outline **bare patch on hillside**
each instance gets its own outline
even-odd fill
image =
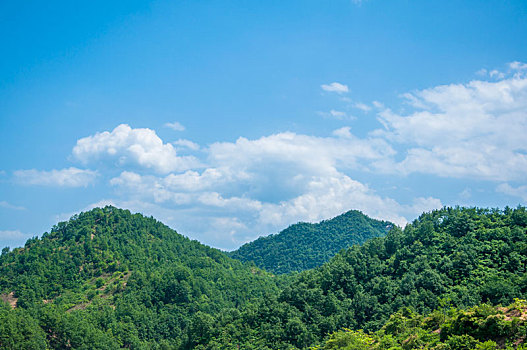
[[[1,300],[9,304],[12,308],[16,308],[18,298],[14,297],[14,292],[10,292],[9,294],[0,294],[0,300]]]

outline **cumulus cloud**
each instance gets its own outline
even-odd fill
[[[341,173],[335,173],[334,176],[310,177],[306,184],[306,191],[299,195],[289,200],[276,203],[265,203],[259,215],[259,222],[275,227],[284,227],[299,220],[313,222],[332,217],[352,208],[360,210],[373,217],[390,220],[399,225],[405,225],[406,219],[397,212],[402,207],[392,199],[379,196],[367,186]]]
[[[359,139],[354,137],[346,127],[335,131],[338,137],[318,137],[288,133],[281,133],[255,139],[240,138],[234,142],[220,142],[212,144],[208,149],[208,167],[200,171],[190,170],[180,173],[163,176],[147,175],[125,171],[110,181],[119,193],[124,193],[126,198],[132,199],[136,203],[142,202],[186,212],[186,218],[192,222],[200,222],[202,232],[208,232],[207,242],[222,247],[234,247],[265,233],[275,232],[299,221],[317,221],[338,215],[347,210],[358,209],[373,217],[391,220],[400,225],[406,224],[406,215],[415,215],[416,208],[441,207],[439,200],[427,199],[408,205],[402,205],[393,199],[381,196],[366,185],[352,179],[343,169],[361,167],[360,162],[383,159],[394,154],[393,150],[385,141],[378,139]],[[212,225],[217,222],[221,222],[227,236],[219,236]],[[218,242],[210,241],[217,236]]]
[[[14,172],[14,176],[17,182],[26,185],[55,186],[56,187],[85,187],[93,183],[98,175],[98,171],[87,170],[71,167],[65,169],[46,171],[42,171],[34,169],[26,170],[19,170]]]
[[[522,62],[516,61],[509,63],[509,68],[513,70],[514,71],[520,71],[527,70],[527,64]]]
[[[169,128],[175,131],[184,131],[185,129],[185,127],[181,124],[178,122],[172,122],[174,123],[169,122],[167,123],[165,123],[164,126]]]
[[[523,179],[527,170],[527,144],[524,139],[527,134],[527,77],[517,72],[511,76],[493,81],[474,80],[466,84],[457,84],[443,85],[403,95],[407,102],[415,110],[405,115],[380,106],[379,120],[385,128],[373,131],[372,136],[385,138],[392,144],[403,144],[407,149],[405,158],[399,162],[384,162],[381,170],[408,174],[416,172],[433,174],[446,177],[469,178],[503,181]],[[521,67],[518,63],[513,66]]]
[[[348,86],[337,82],[332,82],[334,83],[326,84],[322,84],[321,86],[322,90],[326,91],[327,92],[334,92],[340,94],[346,93],[350,91],[349,90]]]
[[[288,132],[273,135],[253,140],[242,138],[233,143],[228,142],[212,144],[209,149],[209,162],[219,168],[229,169],[229,174],[237,174],[239,183],[251,182],[243,187],[247,193],[257,198],[270,196],[274,192],[291,195],[302,193],[306,185],[305,176],[320,176],[333,174],[339,168],[350,168],[361,169],[363,161],[372,161],[385,158],[396,153],[383,139],[361,139],[353,137],[344,138],[307,136]]]
[[[110,132],[107,131],[83,138],[78,140],[76,145],[73,149],[73,156],[84,164],[88,164],[100,160],[112,160],[119,166],[129,165],[132,164],[161,173],[166,173],[174,171],[179,171],[199,166],[199,162],[196,158],[189,156],[178,156],[176,150],[172,144],[163,142],[157,135],[155,131],[147,128],[132,128],[126,124],[121,124]]]
[[[443,177],[489,181],[497,191],[526,199],[527,191],[524,180],[527,169],[527,81],[524,64],[514,61],[500,74],[485,70],[483,78],[460,84],[441,85],[404,94],[399,108],[388,108],[378,100],[367,104],[348,102],[347,111],[353,108],[376,114],[382,126],[363,137],[356,137],[349,126],[340,127],[326,137],[284,132],[252,139],[241,137],[232,142],[216,142],[204,147],[189,140],[182,139],[166,144],[151,129],[135,129],[123,124],[110,131],[99,133],[79,140],[73,151],[74,158],[85,164],[109,160],[121,167],[118,175],[112,173],[110,183],[115,191],[111,203],[156,216],[177,229],[216,247],[233,248],[260,235],[275,232],[299,221],[313,222],[332,217],[350,209],[358,209],[375,218],[390,220],[401,226],[424,211],[440,208],[443,204],[437,197],[417,195],[403,202],[376,191],[376,186],[362,180],[379,174],[403,176],[420,173]],[[341,94],[348,92],[348,87],[338,83],[322,85],[322,90]],[[327,115],[336,119],[347,119],[347,113],[333,108]],[[182,157],[180,152],[192,152],[201,158]],[[460,197],[468,198],[469,191]],[[513,188],[509,183],[521,184]]]

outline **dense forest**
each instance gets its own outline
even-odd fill
[[[374,238],[340,252],[322,266],[299,273],[274,276],[253,265],[232,259],[227,254],[183,237],[156,220],[111,207],[80,214],[55,226],[50,232],[28,241],[24,247],[12,250],[4,249],[0,258],[0,296],[6,303],[0,303],[0,348],[15,349],[71,348],[78,349],[309,349],[472,349],[521,348],[527,337],[525,322],[527,314],[524,300],[527,293],[527,210],[522,207],[511,209],[446,208],[423,214],[403,229],[394,226],[384,237]]]
[[[0,317],[0,348],[12,346],[20,349],[49,347],[56,348],[145,348],[161,346],[172,348],[190,348],[206,339],[207,333],[203,330],[222,310],[235,309],[253,298],[263,298],[268,293],[277,294],[277,281],[256,268],[229,258],[222,252],[185,238],[156,220],[111,207],[106,207],[75,216],[68,222],[62,222],[40,238],[28,240],[24,247],[8,252],[5,248],[0,258],[0,289],[6,299],[16,300],[16,309],[9,312],[4,308]],[[28,344],[19,339],[26,335]]]
[[[338,252],[342,249],[350,247],[355,244],[361,244],[370,238],[383,236],[395,225],[389,222],[372,219],[358,211],[352,210],[336,217],[316,224],[306,223],[299,223],[291,226],[277,234],[261,237],[254,241],[241,246],[238,250],[231,252],[229,256],[242,261],[252,261],[259,267],[274,273],[288,273],[296,271],[302,271],[317,267],[328,261]]]
[[[527,330],[527,304],[525,300],[516,299],[514,303],[504,307],[499,307],[483,304],[467,309],[446,308],[439,309],[425,316],[416,313],[409,308],[403,309],[390,317],[379,331],[369,334],[361,330],[355,331],[347,329],[333,333],[322,345],[312,348],[313,350],[348,349],[358,350],[363,349],[383,350],[422,349],[470,349],[481,350],[502,348],[522,350],[527,348],[524,342]]]

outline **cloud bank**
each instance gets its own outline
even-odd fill
[[[378,174],[401,179],[421,174],[451,179],[487,181],[499,193],[526,200],[527,146],[527,89],[526,64],[514,62],[503,72],[478,72],[484,78],[464,83],[437,86],[403,94],[400,106],[390,108],[375,100],[367,104],[347,100],[348,108],[360,109],[366,117],[376,116],[379,125],[361,137],[356,136],[350,126],[343,123],[353,122],[345,112],[330,108],[330,115],[343,124],[328,135],[317,136],[288,132],[281,132],[252,139],[241,137],[231,142],[217,142],[203,146],[185,138],[173,141],[162,140],[154,130],[121,124],[111,131],[104,131],[79,139],[72,151],[74,161],[99,170],[95,171],[73,168],[49,171],[21,170],[14,174],[21,183],[39,185],[84,186],[100,175],[113,192],[105,202],[153,215],[192,237],[220,248],[232,249],[263,234],[273,233],[299,221],[317,221],[335,216],[351,209],[357,209],[374,218],[389,220],[401,226],[422,212],[442,207],[441,200],[430,195],[414,195],[403,202],[382,193],[363,180]],[[348,86],[335,82],[321,85],[323,91],[341,94],[350,92]],[[166,123],[170,128],[182,130],[178,123]],[[465,197],[471,193],[467,187]]]
[[[406,175],[413,173],[427,173],[445,177],[466,178],[474,178],[495,181],[511,181],[524,179],[527,172],[527,143],[524,138],[527,133],[527,79],[522,72],[517,71],[511,76],[494,81],[475,80],[465,84],[457,84],[445,85],[405,94],[404,98],[413,111],[405,114],[386,109],[379,111],[378,118],[385,128],[374,131],[371,135],[385,139],[389,142],[407,147],[404,159],[398,163],[390,159],[379,165],[379,170],[396,172]]]

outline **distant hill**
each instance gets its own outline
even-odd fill
[[[244,261],[252,261],[259,267],[278,274],[307,270],[321,265],[328,261],[338,252],[355,244],[361,244],[370,238],[383,236],[395,225],[389,222],[372,219],[358,211],[352,210],[329,220],[325,220],[317,224],[305,223],[299,223],[291,226],[277,234],[259,238],[242,246],[237,250],[230,253],[231,257]]]

